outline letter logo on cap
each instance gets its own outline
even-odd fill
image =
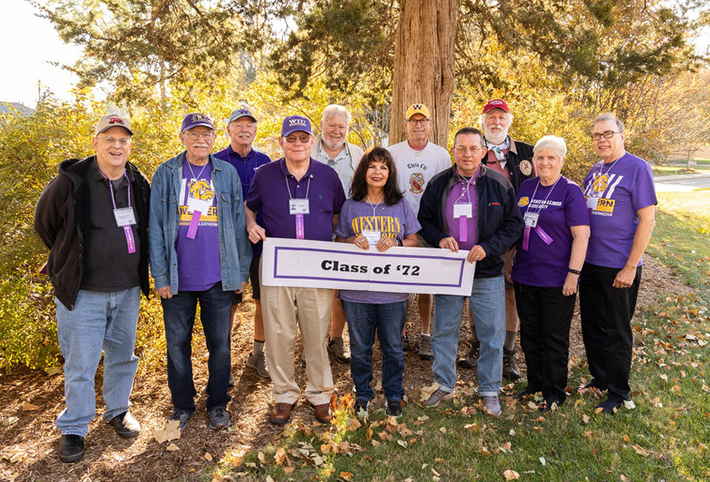
[[[111,117],[108,122],[109,125],[116,124],[124,125],[124,121],[119,117]]]

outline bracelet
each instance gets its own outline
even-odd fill
[[[581,271],[576,269],[568,268],[568,272],[576,275],[580,275],[581,273]]]

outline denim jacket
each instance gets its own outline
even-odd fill
[[[182,166],[186,155],[186,151],[160,165],[153,176],[150,201],[149,230],[151,271],[157,289],[169,285],[173,294],[178,293],[178,263],[176,245],[179,223],[178,203],[182,178]],[[239,177],[234,167],[210,155],[209,160],[213,169],[211,177],[217,202],[220,263],[224,291],[240,290],[243,282],[248,282],[252,251],[246,235],[244,203]]]

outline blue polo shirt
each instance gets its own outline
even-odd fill
[[[267,155],[252,148],[245,158],[232,149],[230,145],[225,149],[214,154],[214,157],[229,163],[237,170],[241,182],[243,195],[245,199],[249,191],[254,175],[255,170],[260,166],[271,162],[271,160]],[[263,247],[261,240],[258,244],[251,243],[253,256],[257,257],[261,255]],[[257,212],[257,223],[262,224],[263,220],[260,212]]]
[[[341,207],[346,199],[342,185],[337,173],[330,167],[311,158],[309,168],[301,180],[297,181],[287,169],[285,159],[281,159],[265,165],[256,170],[246,201],[247,208],[255,212],[261,210],[266,236],[296,239],[296,216],[289,213],[289,199],[309,199],[309,214],[304,215],[304,239],[333,241],[333,216],[340,213]]]

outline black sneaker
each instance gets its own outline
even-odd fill
[[[369,406],[369,400],[360,399],[356,399],[353,408],[355,413],[358,418],[366,418],[370,412],[368,412]]]
[[[66,463],[70,463],[78,461],[82,459],[84,455],[84,437],[76,435],[62,435],[59,450],[59,457],[62,462]]]
[[[400,400],[396,400],[392,399],[387,401],[387,409],[386,411],[388,415],[396,417],[400,417],[403,412]]]
[[[610,415],[614,415],[624,404],[624,400],[610,397],[605,401],[595,407],[595,412]]]
[[[208,411],[209,423],[209,428],[213,430],[223,429],[229,427],[230,423],[231,416],[230,412],[223,408],[217,408],[212,410]]]
[[[404,333],[401,338],[403,351],[406,352],[409,350],[410,343],[409,342],[408,334],[406,333]]]
[[[171,421],[179,421],[179,428],[181,431],[185,429],[187,423],[192,414],[184,411],[178,410],[174,410],[173,414],[166,420]]]
[[[125,438],[133,438],[138,436],[140,432],[140,425],[136,419],[127,411],[114,417],[108,422],[114,429],[119,436]]]
[[[535,389],[528,386],[515,396],[518,401],[523,401],[524,399],[528,397],[532,396],[541,391]]]

